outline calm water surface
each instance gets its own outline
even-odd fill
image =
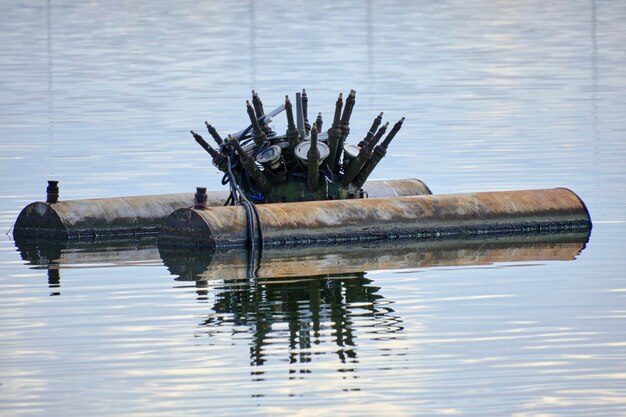
[[[623,1],[329,2],[130,2],[4,1],[0,17],[0,416],[342,415],[626,416],[626,120],[626,5]],[[379,110],[391,121],[406,115],[407,122],[374,175],[378,178],[420,177],[435,193],[558,187],[570,187],[586,201],[595,225],[591,236],[563,236],[550,239],[516,239],[323,249],[267,254],[255,278],[248,278],[242,253],[161,253],[152,241],[53,247],[16,247],[8,232],[23,205],[44,198],[46,179],[59,179],[62,199],[191,191],[200,185],[219,190],[221,178],[188,134],[208,120],[222,132],[235,131],[247,124],[244,101],[255,88],[269,108],[305,86],[311,112],[322,111],[328,123],[338,91],[358,90],[351,128],[357,141]]]

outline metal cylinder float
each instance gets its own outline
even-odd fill
[[[194,206],[195,193],[179,193],[160,195],[120,197],[61,201],[52,203],[42,202],[35,202],[28,205],[21,211],[14,226],[13,233],[16,238],[73,239],[119,238],[135,236],[156,235],[165,219],[174,211],[181,208]],[[363,188],[369,198],[391,197],[412,195],[431,194],[430,190],[422,181],[415,179],[369,181]],[[229,195],[229,191],[210,191],[205,193],[207,207],[223,206]]]
[[[591,226],[590,216],[582,200],[573,191],[563,188],[537,190],[485,192],[461,194],[415,196],[392,198],[319,201],[296,203],[282,203],[256,206],[261,233],[250,234],[247,228],[249,224],[244,208],[235,206],[203,209],[180,209],[171,214],[164,223],[159,236],[159,244],[214,248],[244,246],[249,245],[249,235],[262,236],[263,245],[301,245],[321,243],[404,238],[430,239],[435,238],[455,238],[482,235],[534,233],[547,233],[559,231],[589,230]]]

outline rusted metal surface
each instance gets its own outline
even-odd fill
[[[156,235],[164,220],[175,210],[186,207],[191,207],[194,203],[194,193],[171,194],[60,201],[53,204],[42,202],[31,203],[22,210],[15,223],[13,235],[17,238],[74,239],[85,239],[127,237],[138,235]],[[368,182],[363,188],[370,197],[392,197],[410,195],[430,194],[430,190],[423,182],[413,179]],[[223,206],[229,196],[229,191],[211,191],[207,193],[207,207]]]
[[[424,241],[389,241],[363,242],[347,246],[330,245],[294,248],[268,248],[252,267],[255,277],[273,282],[283,279],[345,274],[367,271],[466,265],[487,265],[500,262],[572,261],[583,249],[589,237],[589,232],[573,233],[541,235],[496,236],[482,239]],[[183,281],[248,279],[251,270],[247,250],[235,248],[215,251],[184,251],[160,247],[160,254],[166,266]]]
[[[578,196],[566,188],[540,190],[508,191],[353,200],[322,201],[299,203],[286,203],[257,206],[265,245],[302,245],[331,242],[405,238],[423,239],[482,235],[532,233],[581,230],[591,229],[591,221],[586,208]],[[203,210],[181,209],[174,212],[165,222],[160,234],[160,240],[163,244],[216,247],[242,246],[247,244],[246,217],[242,207],[216,207]]]
[[[179,208],[192,206],[194,202],[194,193],[172,194],[148,196],[138,196],[62,201],[52,204],[36,202],[25,207],[18,217],[14,229],[14,236],[19,237],[42,238],[68,238],[72,239],[87,238],[112,238],[123,235],[140,235],[157,233],[162,221],[173,211]],[[208,192],[208,204],[213,206],[223,204],[227,197],[229,192]]]

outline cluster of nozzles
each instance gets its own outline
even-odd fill
[[[322,116],[319,112],[313,124],[308,121],[308,98],[305,91],[295,96],[295,109],[289,97],[285,96],[285,102],[270,112],[265,112],[259,95],[253,91],[251,101],[245,101],[251,126],[223,139],[213,126],[205,122],[208,131],[216,143],[216,147],[210,146],[197,132],[191,131],[196,141],[211,155],[214,165],[226,175],[225,183],[229,182],[247,197],[259,203],[356,198],[363,197],[362,187],[379,162],[385,155],[389,144],[401,128],[404,118],[400,119],[387,133],[389,122],[382,124],[382,111],[374,120],[364,138],[357,144],[351,144],[346,141],[350,131],[349,123],[355,103],[356,93],[352,89],[344,102],[340,93],[335,106],[332,126],[324,133]],[[280,135],[270,127],[271,119],[284,111],[287,115],[287,128],[285,134]]]

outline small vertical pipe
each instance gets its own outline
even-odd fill
[[[305,132],[307,134],[310,132],[311,128],[311,124],[309,123],[308,116],[308,97],[305,89],[302,89],[302,102],[303,116]]]
[[[288,96],[285,96],[285,109],[287,117],[287,127],[286,136],[288,140],[289,144],[289,150],[288,154],[292,156],[296,146],[300,143],[300,139],[299,132],[295,125],[293,111],[293,107],[291,102]]]
[[[346,100],[345,107],[344,107],[340,122],[340,127],[342,135],[338,143],[336,156],[335,157],[333,172],[338,173],[341,159],[341,155],[343,151],[343,147],[346,139],[349,134],[350,130],[349,125],[349,121],[354,107],[356,94],[355,90],[351,90]]]
[[[250,120],[253,127],[253,138],[254,142],[258,145],[262,144],[267,138],[266,133],[262,129],[259,123],[257,116],[254,109],[248,100],[246,102],[247,112]]]
[[[319,183],[319,163],[320,153],[318,149],[317,129],[315,125],[311,128],[311,134],[310,147],[307,153],[307,175],[309,190],[313,192],[317,191]]]
[[[323,122],[322,114],[323,113],[319,112],[316,119],[315,124],[318,132],[322,132]]]
[[[306,136],[305,131],[304,117],[302,97],[301,93],[296,92],[296,122],[297,128],[300,133],[300,136],[303,140]]]
[[[194,196],[194,208],[197,209],[203,209],[207,208],[207,203],[208,199],[207,190],[205,187],[196,187],[196,192]]]
[[[47,197],[46,202],[49,204],[53,204],[58,202],[59,198],[59,189],[58,185],[59,181],[53,180],[49,180],[48,185],[46,189]]]

